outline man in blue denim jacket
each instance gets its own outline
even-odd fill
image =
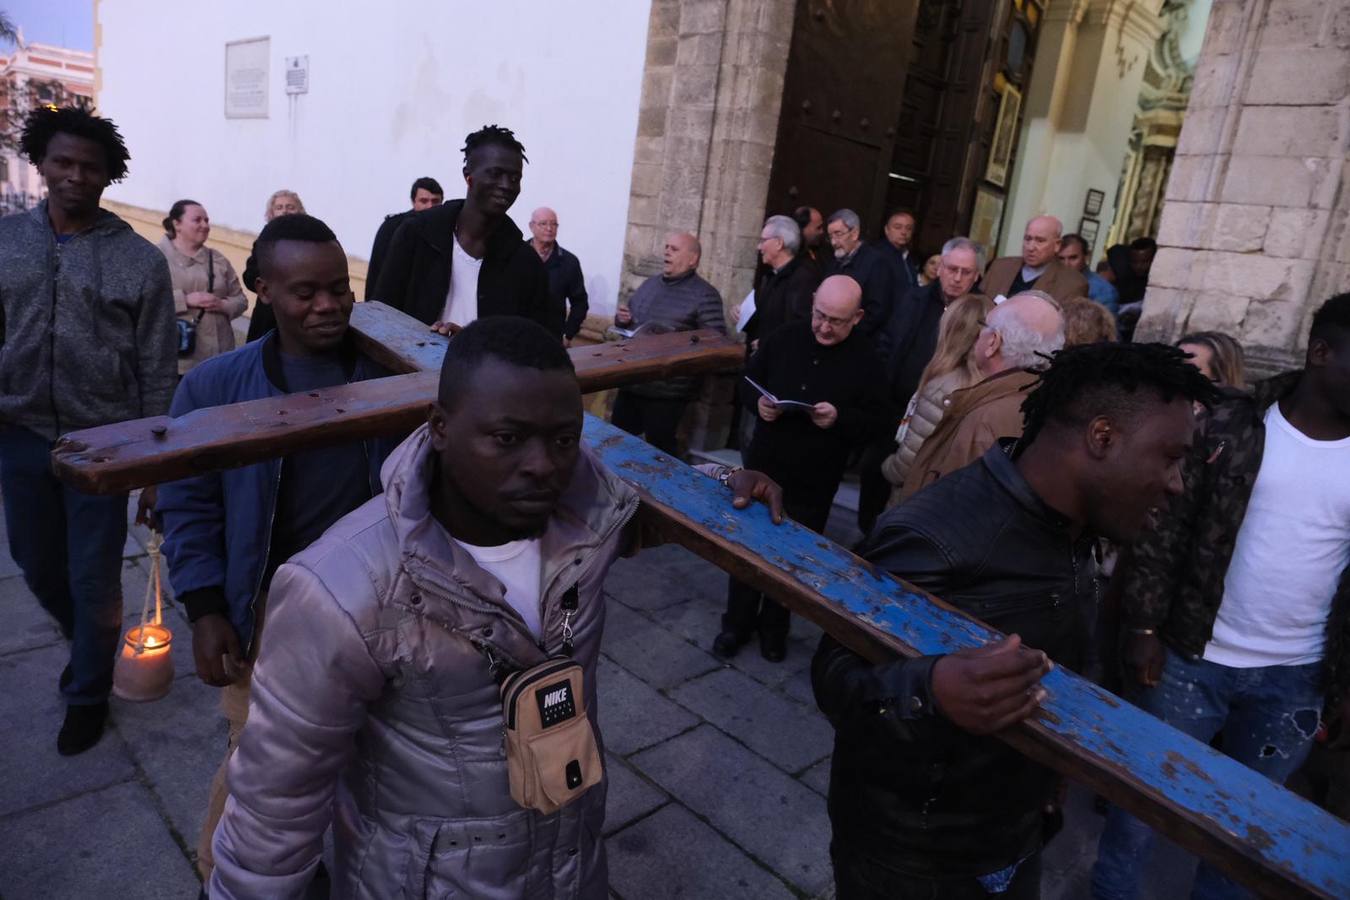
[[[379,468],[399,437],[294,452],[287,457],[167,483],[159,488],[157,509],[164,523],[171,582],[193,625],[193,650],[198,676],[207,684],[222,687],[222,708],[229,723],[228,761],[247,716],[251,662],[255,657],[270,577],[282,563],[320,536],[333,523],[380,491]],[[356,351],[347,330],[353,302],[346,257],[332,231],[322,221],[302,214],[279,217],[265,227],[254,248],[259,263],[258,300],[273,307],[277,327],[260,340],[201,364],[185,376],[173,399],[171,414],[176,417],[201,409],[383,377],[392,374]],[[213,784],[198,852],[198,866],[205,879],[212,868],[211,837],[227,796],[223,765]]]

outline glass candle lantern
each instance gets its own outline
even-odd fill
[[[171,655],[172,632],[162,624],[143,624],[129,629],[125,636],[122,649],[115,664],[113,693],[121,699],[137,702],[156,700],[166,695],[171,687],[174,671]]]

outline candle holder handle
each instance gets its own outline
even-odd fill
[[[138,655],[144,651],[145,646],[146,626],[149,622],[151,600],[153,595],[154,605],[154,625],[162,625],[161,551],[162,539],[158,532],[152,531],[146,547],[151,566],[151,570],[147,585],[138,632],[138,637],[135,647]]]

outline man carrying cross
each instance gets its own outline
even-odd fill
[[[197,848],[197,865],[203,879],[209,879],[213,863],[211,839],[226,799],[225,770],[248,715],[252,660],[256,659],[270,582],[278,566],[319,537],[334,522],[381,490],[378,471],[397,439],[359,441],[291,453],[283,458],[166,483],[158,489],[158,513],[164,521],[170,578],[192,624],[192,646],[199,679],[221,689],[221,709],[228,723],[228,750],[211,786],[206,817]],[[196,410],[284,394],[314,391],[392,374],[355,350],[348,329],[353,302],[346,256],[332,231],[319,219],[298,213],[273,219],[255,241],[259,300],[275,313],[275,329],[259,340],[205,362],[187,374],[175,394],[170,414],[180,417]]]
[[[872,666],[828,635],[823,637],[811,670],[815,696],[836,730],[828,803],[832,829],[831,851],[839,900],[923,897],[950,900],[995,896],[1011,900],[1040,897],[1040,848],[1054,829],[1056,774],[991,736],[1031,715],[1046,692],[1037,682],[1052,660],[1077,668],[1097,595],[1096,535],[1126,544],[1141,533],[1153,514],[1182,492],[1181,464],[1195,434],[1194,402],[1210,402],[1215,390],[1179,350],[1156,344],[1097,344],[1071,348],[1058,353],[1022,406],[1026,421],[1022,441],[993,446],[979,460],[942,478],[882,516],[863,548],[864,558],[1010,635],[996,644],[946,655]]]
[[[249,720],[229,768],[230,797],[215,837],[211,898],[295,897],[301,893],[318,865],[324,831],[332,822],[336,846],[335,896],[606,896],[607,873],[600,835],[604,804],[604,782],[574,797],[557,785],[567,804],[549,813],[516,804],[510,791],[498,678],[558,656],[582,667],[581,696],[594,728],[596,667],[604,616],[602,585],[610,564],[636,541],[637,494],[581,446],[582,400],[571,359],[552,333],[516,317],[475,321],[450,342],[430,418],[385,462],[384,492],[337,523],[320,540],[281,567],[273,580],[264,640],[254,673]],[[720,473],[737,508],[761,498],[781,520],[781,491],[767,477],[744,469]]]

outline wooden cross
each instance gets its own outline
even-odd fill
[[[165,416],[122,422],[69,434],[52,451],[56,475],[89,494],[112,494],[205,472],[247,465],[307,448],[410,431],[426,420],[427,407],[437,396],[440,367],[449,339],[430,331],[425,324],[380,302],[355,303],[349,325],[361,351],[396,375],[318,391],[274,397],[196,411],[176,419]],[[738,369],[744,361],[744,346],[715,331],[669,332],[631,341],[573,348],[569,351],[584,393],[682,375],[697,375]]]
[[[1350,898],[1350,825],[1063,668],[1056,667],[1042,682],[1049,695],[1033,718],[998,735],[1022,753],[1086,785],[1263,895]],[[583,434],[604,464],[639,491],[646,520],[667,537],[773,597],[866,658],[879,662],[982,646],[1002,637],[973,618],[867,564],[814,532],[790,522],[774,527],[762,506],[733,512],[719,484],[601,420],[588,415]],[[375,302],[356,305],[351,322],[363,349],[392,370],[414,373],[337,388],[198,411],[176,420],[159,416],[70,434],[53,451],[54,469],[70,484],[89,493],[113,493],[206,471],[243,465],[308,447],[405,430],[419,424],[435,391],[444,344],[422,324]],[[584,390],[590,391],[657,378],[722,370],[740,365],[742,348],[719,334],[682,332],[616,345],[571,350]]]

